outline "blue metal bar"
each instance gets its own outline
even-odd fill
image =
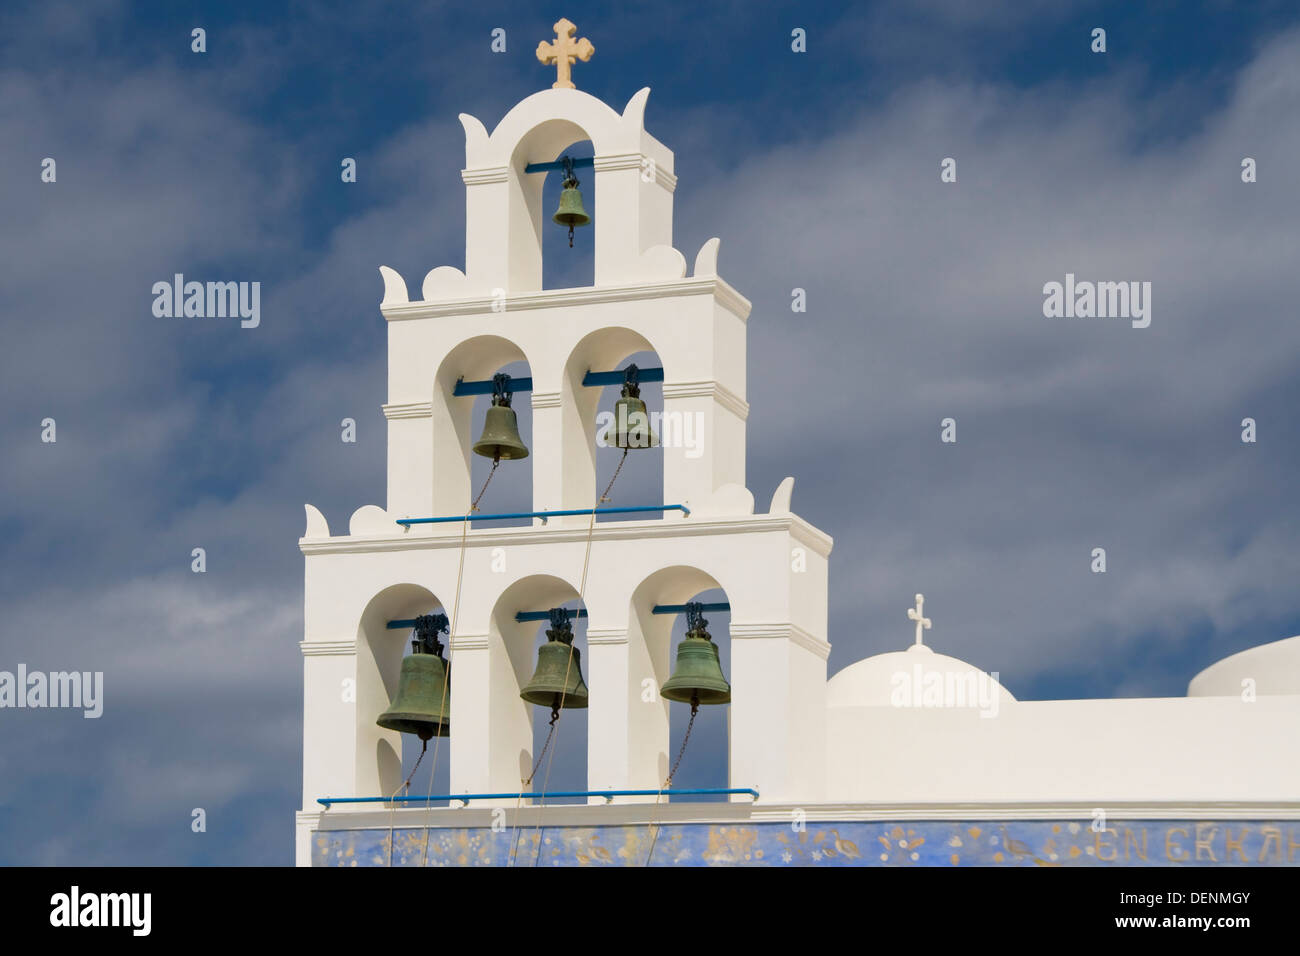
[[[564,170],[564,163],[560,160],[550,162],[530,163],[525,166],[525,173],[530,173]],[[571,163],[573,168],[592,168],[594,164],[594,157],[572,159]]]
[[[684,613],[689,605],[657,605],[652,608],[652,614],[675,614]],[[702,611],[730,611],[730,606],[729,602],[714,602],[712,603],[703,603],[699,606]]]
[[[470,521],[495,520],[537,517],[544,518],[561,516],[598,515],[622,513],[659,512],[673,510],[681,511],[686,515],[690,515],[690,508],[681,504],[656,505],[548,511],[540,511],[470,515]],[[397,519],[396,523],[408,527],[417,524],[427,524],[465,521],[465,515],[441,516],[440,517],[409,519]]]
[[[453,396],[462,396],[484,394],[493,395],[494,385],[492,379],[467,382],[459,379],[453,389]],[[511,377],[509,387],[510,392],[524,392],[531,391],[533,387],[532,377]]]
[[[720,795],[751,795],[755,801],[759,798],[759,792],[751,788],[686,788],[665,790],[643,789],[587,791],[567,791],[508,793],[452,794],[421,797],[417,795],[337,798],[320,798],[316,801],[328,809],[333,804],[451,801],[469,802],[479,800],[571,798],[596,796],[608,799],[618,796],[657,796],[661,794],[671,796]]]
[[[623,384],[626,376],[623,370],[602,372],[587,371],[581,384],[585,387],[600,387]],[[453,396],[459,397],[493,393],[493,383],[491,379],[486,380],[466,381],[458,380],[453,390]],[[664,371],[662,367],[639,369],[639,381],[644,382],[664,382]],[[509,389],[513,392],[527,392],[533,389],[533,381],[531,377],[511,377]]]
[[[521,611],[516,613],[515,618],[517,622],[543,621],[550,619],[550,610],[545,611]],[[586,609],[566,609],[567,616],[571,619],[578,618],[585,618],[589,615]]]
[[[605,372],[587,371],[581,384],[585,387],[600,387],[614,385],[622,385],[626,378],[625,371],[620,370]],[[648,382],[664,382],[664,369],[660,367],[639,369],[639,381],[643,383]]]

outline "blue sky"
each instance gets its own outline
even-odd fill
[[[1295,321],[1298,198],[1291,158],[1300,154],[1300,17],[1289,4],[926,3],[896,4],[583,4],[520,13],[517,5],[17,3],[0,12],[0,168],[5,186],[0,513],[0,668],[104,670],[105,715],[0,710],[0,863],[288,863],[300,775],[303,501],[319,506],[336,530],[359,505],[384,502],[385,352],[379,264],[395,267],[413,288],[434,265],[463,265],[462,111],[493,125],[517,101],[552,82],[532,52],[562,14],[596,44],[595,58],[574,68],[577,85],[617,107],[649,85],[648,129],[676,153],[676,245],[690,259],[708,237],[722,237],[720,272],[755,304],[749,327],[749,485],[761,505],[785,475],[795,475],[794,510],[833,536],[830,671],[911,641],[903,610],[924,590],[933,646],[995,672],[1018,698],[1181,695],[1195,672],[1229,653],[1300,632],[1295,492],[1298,325]],[[1042,285],[1065,276],[1152,281],[1153,325],[1043,318]],[[174,275],[262,282],[262,324],[153,317],[151,287]],[[718,785],[723,719],[712,715],[683,767],[686,785]],[[551,784],[581,785],[582,723],[567,726]],[[590,238],[581,233],[573,257],[547,275],[553,285],[590,281]],[[522,472],[493,487],[502,509],[527,504]],[[658,479],[641,473],[619,480],[628,501],[653,499]],[[939,160],[957,157],[958,183],[939,184]],[[958,443],[941,445],[938,422],[957,418]],[[358,159],[358,183],[340,183],[342,157]],[[1259,161],[1259,182],[1239,181],[1243,156]],[[1088,51],[1093,27],[1107,28],[1108,53]],[[341,418],[357,419],[357,444],[339,442]],[[791,288],[807,289],[808,313],[790,313]],[[1238,440],[1245,416],[1258,420],[1258,444]],[[1107,549],[1107,574],[1089,572],[1091,549]],[[191,808],[207,809],[208,833],[190,832]],[[191,548],[207,549],[208,572],[191,573]],[[207,53],[189,52],[194,26],[207,29]],[[790,52],[792,28],[807,30],[808,53]],[[39,182],[45,156],[57,159],[57,183]],[[39,441],[44,417],[57,420],[57,443]],[[507,53],[489,51],[493,28],[506,29]]]

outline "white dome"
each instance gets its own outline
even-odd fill
[[[1252,680],[1255,695],[1262,696],[1300,694],[1300,635],[1247,649],[1229,656],[1204,669],[1191,680],[1187,696],[1197,697],[1212,696],[1242,696],[1244,680]]]
[[[978,707],[996,694],[1000,703],[1014,702],[1015,698],[992,675],[956,658],[936,653],[924,645],[913,645],[905,651],[884,653],[857,662],[838,672],[828,683],[828,707],[898,706],[957,707]]]

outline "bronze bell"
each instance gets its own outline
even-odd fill
[[[701,604],[687,604],[688,630],[678,649],[674,672],[661,688],[661,694],[665,699],[692,704],[693,708],[699,704],[725,704],[731,702],[730,687],[721,670],[719,652],[706,629],[707,622],[701,615]]]
[[[487,411],[481,437],[473,446],[473,451],[494,461],[522,459],[529,455],[529,451],[519,435],[516,412],[509,406],[513,395],[509,390],[509,376],[499,372],[493,379],[494,389],[492,404]]]
[[[551,708],[554,715],[562,707],[579,709],[588,708],[588,691],[580,671],[580,652],[573,644],[573,631],[567,612],[561,607],[550,611],[552,627],[547,630],[548,642],[539,648],[537,665],[534,675],[522,689],[520,695],[526,702]]]
[[[646,404],[640,397],[638,380],[639,370],[634,363],[625,372],[625,382],[614,410],[614,420],[602,435],[601,440],[605,446],[625,449],[654,447],[658,445],[658,437],[651,428]]]
[[[422,616],[416,619],[417,638],[412,642],[413,652],[402,661],[397,691],[390,706],[376,721],[379,727],[415,735],[425,742],[434,736],[449,737],[449,666],[442,656],[442,645],[437,639],[438,632],[447,630],[447,619],[444,614]]]
[[[591,223],[591,218],[585,211],[582,196],[578,188],[579,182],[572,172],[572,162],[566,156],[564,160],[566,176],[562,184],[562,191],[557,210],[553,216],[553,222],[569,228],[569,247],[573,247],[573,234],[575,226],[585,226]]]

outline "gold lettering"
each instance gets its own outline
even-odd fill
[[[1264,840],[1257,862],[1263,862],[1268,855],[1270,842],[1274,846],[1277,863],[1282,861],[1282,848],[1281,844],[1282,834],[1280,827],[1270,825],[1260,827]]]
[[[1214,854],[1211,842],[1218,828],[1208,823],[1196,823],[1195,858],[1199,862],[1202,858],[1202,849],[1204,849],[1210,862],[1219,862]]]
[[[1145,826],[1141,830],[1142,837],[1140,851],[1137,847],[1136,841],[1132,829],[1126,827],[1124,831],[1124,851],[1126,861],[1130,859],[1130,844],[1136,856],[1145,862],[1148,858],[1148,834]]]
[[[1102,852],[1103,848],[1102,838],[1103,834],[1110,834],[1114,835],[1117,831],[1105,829],[1100,831],[1096,831],[1094,839],[1095,854],[1097,859],[1108,862],[1113,861],[1117,859],[1117,850],[1115,846],[1109,843],[1105,844],[1104,848],[1110,850],[1110,856],[1104,856]]]
[[[1300,842],[1295,841],[1295,831],[1291,830],[1288,834],[1288,843],[1287,862],[1291,863],[1293,859],[1295,851],[1300,849]]]
[[[1180,845],[1175,845],[1173,839],[1174,833],[1181,833],[1184,837],[1188,837],[1188,831],[1182,827],[1172,827],[1167,830],[1165,841],[1165,851],[1167,860],[1177,862],[1187,861],[1189,857]]]
[[[1242,844],[1249,831],[1249,826],[1243,826],[1239,836],[1234,840],[1231,833],[1230,825],[1225,827],[1225,839],[1226,843],[1225,854],[1225,863],[1234,851],[1238,854],[1239,858],[1242,862],[1248,862],[1245,854],[1242,848]]]

